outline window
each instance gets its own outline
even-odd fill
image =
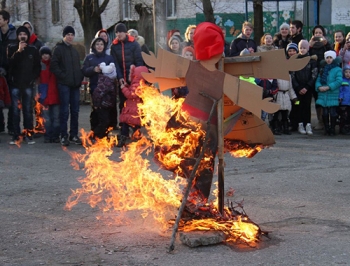
[[[176,0],[166,0],[166,16],[169,17],[175,17],[176,15]]]
[[[59,22],[60,20],[60,11],[59,0],[51,0],[52,12],[52,23],[54,24]]]
[[[131,19],[131,0],[123,0],[123,17],[124,21],[126,19]]]

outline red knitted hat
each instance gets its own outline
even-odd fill
[[[196,27],[193,39],[194,41],[194,46],[197,60],[207,60],[216,55],[223,53],[224,49],[224,37],[221,28],[215,24],[208,22],[203,22]]]

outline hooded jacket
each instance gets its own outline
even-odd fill
[[[124,78],[125,81],[128,81],[130,70],[130,65],[140,66],[144,65],[140,46],[135,39],[135,38],[127,34],[125,40],[119,41],[116,37],[113,41],[111,47],[111,54],[116,62],[116,65],[119,65],[119,73],[117,72],[118,79]]]
[[[94,90],[97,86],[99,74],[100,73],[94,72],[94,68],[103,62],[105,62],[107,66],[108,65],[113,62],[116,66],[116,68],[117,74],[121,72],[119,68],[118,64],[115,63],[114,59],[111,55],[106,54],[107,45],[101,37],[97,37],[92,40],[90,47],[91,53],[86,56],[83,62],[83,64],[82,69],[81,69],[84,76],[89,77],[89,83],[90,92],[92,95]],[[98,53],[94,47],[95,44],[97,40],[102,40],[105,44],[104,50],[102,53]],[[119,78],[118,75],[117,78]]]
[[[56,45],[53,49],[51,62],[50,69],[56,76],[58,84],[60,84],[76,89],[80,87],[83,79],[83,75],[81,71],[80,60],[79,53],[73,46],[66,43],[62,40],[56,44]]]
[[[43,44],[37,37],[37,36],[34,31],[34,26],[30,23],[32,22],[27,21],[23,21],[22,24],[23,27],[25,24],[29,24],[30,25],[32,30],[31,29],[31,34],[29,39],[29,43],[30,45],[34,45],[38,50],[43,46]]]
[[[342,70],[339,66],[341,62],[341,60],[338,56],[335,60],[334,58],[334,63],[336,66],[329,70],[327,77],[327,81],[326,84],[321,84],[321,80],[322,70],[321,71],[317,78],[315,86],[316,90],[318,93],[318,98],[316,102],[316,104],[326,107],[338,106],[339,104],[339,94],[343,79],[343,74]],[[328,86],[329,90],[322,92],[320,92],[318,88],[322,86]],[[325,67],[326,63],[324,59],[321,63],[321,67]]]
[[[106,31],[108,30],[103,29],[99,30],[95,35],[95,38],[98,38],[101,32],[105,32],[107,36],[106,50],[105,51],[107,55],[110,55],[110,50],[111,42],[108,32]],[[92,52],[90,48],[90,53]]]
[[[236,39],[235,39],[231,42],[230,51],[230,56],[239,56],[241,51],[245,49],[246,48],[250,48],[250,47],[254,49],[254,52],[258,51],[257,50],[257,46],[254,40],[249,38],[249,39],[242,33],[238,35]]]
[[[10,86],[22,89],[30,87],[33,87],[35,80],[40,76],[41,66],[40,62],[41,60],[39,52],[34,46],[28,44],[22,52],[18,52],[19,44],[18,39],[16,44],[10,44],[8,48],[8,55],[9,73],[8,80]],[[29,36],[29,32],[24,26],[23,28],[27,30],[27,36]],[[28,38],[26,42],[28,43]]]

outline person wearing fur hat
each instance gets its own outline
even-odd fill
[[[312,95],[314,88],[318,72],[316,57],[312,56],[308,64],[302,69],[291,73],[293,87],[298,98],[299,102],[298,112],[296,115],[296,121],[298,124],[298,130],[300,134],[313,135],[311,124],[311,105]],[[299,54],[297,58],[300,59],[309,56],[309,44],[307,40],[301,40],[298,45]],[[291,126],[295,129],[294,125]]]
[[[275,46],[279,48],[277,49],[282,49],[286,50],[287,46],[290,42],[289,40],[290,36],[289,31],[290,33],[290,28],[289,24],[285,23],[282,23],[280,26],[280,31],[274,35],[273,40],[274,47]]]
[[[129,76],[130,70],[130,65],[139,66],[143,66],[144,62],[141,53],[141,47],[133,36],[127,34],[127,29],[124,23],[118,23],[115,27],[116,37],[113,41],[111,47],[111,54],[116,62],[119,66],[120,71],[117,75],[119,82],[119,86],[126,83],[130,84]],[[126,99],[124,95],[120,89],[119,92],[119,110],[121,114],[124,103]]]
[[[29,21],[23,21],[22,24],[22,26],[24,26],[29,30],[30,34],[29,42],[27,42],[31,45],[33,45],[39,50],[43,45],[43,44],[38,38],[34,31],[34,28],[31,22]]]
[[[339,106],[340,112],[340,118],[339,129],[340,133],[347,135],[350,135],[350,65],[346,65],[344,66],[343,67],[343,79],[342,84],[340,88],[339,98],[340,108]]]
[[[325,135],[335,136],[335,131],[336,121],[338,116],[337,112],[337,108],[339,105],[339,90],[343,79],[342,74],[342,70],[339,66],[342,60],[336,56],[336,51],[330,50],[324,53],[324,59],[321,64],[321,70],[317,78],[315,86],[316,90],[318,93],[318,98],[316,104],[322,106],[322,115],[325,131]]]
[[[28,144],[34,144],[33,135],[33,108],[34,88],[35,80],[39,77],[41,69],[39,51],[33,46],[28,44],[30,36],[28,29],[21,25],[16,31],[17,37],[17,44],[11,44],[8,48],[9,74],[9,83],[11,95],[12,106],[11,106],[13,113],[12,121],[14,132],[10,144],[17,144],[20,140],[21,133],[20,126],[20,113],[22,109],[24,124],[23,122],[25,134],[23,138]],[[19,108],[21,104],[23,108]]]
[[[83,75],[89,78],[89,86],[92,97],[95,95],[95,99],[99,96],[93,93],[98,86],[99,81],[102,82],[103,77],[99,78],[102,74],[102,69],[101,64],[107,65],[114,64],[116,68],[119,68],[118,64],[115,64],[114,58],[110,55],[106,54],[107,44],[102,37],[96,37],[91,43],[90,47],[91,53],[86,56],[83,63],[82,69]],[[101,101],[97,104],[98,100],[93,101],[91,102],[93,103],[90,116],[90,122],[91,130],[96,138],[102,138],[107,136],[107,130],[115,116],[116,112],[112,112],[115,110],[116,103],[114,102],[107,108],[102,108]],[[114,95],[116,95],[116,88],[113,84],[104,89],[112,94],[114,90]],[[115,71],[120,73],[120,70]]]
[[[53,49],[50,69],[56,76],[58,85],[60,101],[60,126],[61,146],[68,146],[71,142],[81,146],[82,143],[78,135],[79,108],[80,94],[80,88],[83,77],[80,64],[80,57],[78,51],[74,48],[73,43],[75,35],[75,29],[71,26],[66,26],[62,33],[63,39],[57,43]],[[70,115],[70,124],[69,137],[68,134],[68,121]]]

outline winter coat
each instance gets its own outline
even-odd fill
[[[38,84],[48,84],[48,89],[46,98],[43,103],[43,105],[53,105],[58,104],[60,103],[56,77],[50,70],[50,60],[42,60],[41,62],[40,83]]]
[[[258,51],[257,50],[257,46],[254,40],[253,39],[249,39],[244,35],[241,33],[242,34],[238,35],[236,39],[235,39],[231,42],[230,51],[230,56],[239,56],[241,51],[245,49],[246,48],[250,48],[250,47],[254,49],[254,52]]]
[[[281,33],[276,33],[274,36],[273,41],[273,45],[277,47],[279,48],[277,49],[281,49],[286,50],[287,45],[290,43],[290,39],[289,41],[290,36],[289,34],[287,35],[285,40],[283,40]]]
[[[18,52],[19,44],[18,41],[16,44],[12,44],[8,47],[9,71],[8,80],[10,87],[14,87],[24,89],[24,88],[33,87],[36,80],[39,77],[41,69],[41,58],[38,49],[31,45],[27,45],[22,52]]]
[[[292,36],[290,36],[289,41],[290,43],[294,43],[298,45],[301,40],[305,38],[303,37],[302,33],[300,33]]]
[[[130,70],[130,65],[140,66],[144,65],[140,46],[135,39],[135,38],[127,34],[125,40],[119,41],[116,37],[113,41],[111,47],[111,54],[119,67],[119,73],[117,72],[118,79],[122,78],[126,81],[128,81]]]
[[[318,74],[318,70],[317,65],[316,56],[311,56],[310,60],[306,66],[302,69],[297,71],[291,72],[292,82],[293,88],[296,94],[299,95],[299,91],[304,88],[306,88],[308,92],[310,92],[311,93],[314,89],[316,79]],[[300,55],[299,53],[297,58],[303,58],[310,55],[307,54],[305,55]]]
[[[342,84],[340,88],[339,99],[342,99],[341,103],[339,104],[344,105],[350,106],[350,79],[348,79],[344,77],[343,80]]]
[[[94,90],[92,94],[92,96],[93,106],[97,108],[111,108],[115,106],[116,102],[116,93],[114,80],[103,74],[98,74],[98,81],[97,86]]]
[[[340,57],[341,55],[343,66],[349,64],[350,64],[350,49],[346,49],[342,48],[339,53]]]
[[[314,42],[316,43],[312,46],[314,47],[310,47],[309,52],[309,54],[310,56],[315,55],[317,56],[317,66],[319,70],[321,66],[320,65],[321,61],[324,60],[324,53],[329,50],[332,50],[332,48],[330,44],[328,42],[325,44],[322,42]]]
[[[339,104],[339,90],[343,80],[342,73],[342,69],[338,66],[335,67],[329,70],[327,78],[327,84],[321,84],[321,80],[322,70],[321,71],[317,78],[315,86],[316,90],[318,93],[318,98],[316,102],[316,104],[326,107],[338,106]],[[324,92],[320,92],[318,88],[322,86],[329,86],[330,89]],[[323,65],[324,61],[320,63]]]
[[[99,77],[99,73],[95,72],[94,68],[103,62],[105,62],[107,66],[108,65],[113,62],[116,66],[116,70],[118,74],[120,71],[118,64],[116,64],[114,58],[110,55],[106,54],[106,51],[107,47],[105,44],[105,50],[101,53],[97,53],[96,49],[94,47],[96,41],[99,40],[103,40],[102,38],[98,37],[91,42],[91,43],[90,47],[91,53],[85,57],[84,62],[83,60],[82,72],[84,76],[89,77],[89,84],[90,92],[92,95],[94,90],[97,86],[97,85]]]
[[[29,24],[31,27],[31,34],[29,40],[29,44],[34,46],[39,50],[43,45],[43,43],[38,39],[36,34],[34,33],[35,31],[34,32],[34,27],[30,21],[23,21],[22,24],[23,27],[25,24]]]
[[[10,106],[11,104],[11,100],[9,90],[6,79],[4,76],[0,76],[0,108],[4,108],[6,106]]]
[[[263,98],[272,97],[276,92],[277,94],[277,88],[278,90],[277,84],[277,80],[275,79],[255,79],[255,83],[263,88]]]
[[[9,24],[9,29],[4,39],[2,39],[2,34],[0,34],[0,67],[3,68],[8,72],[9,67],[8,64],[7,50],[9,45],[11,44],[15,44],[18,42],[16,32],[16,28],[11,24]]]
[[[291,100],[296,99],[297,99],[297,97],[294,90],[292,87],[291,77],[290,80],[286,81],[288,80],[277,79],[278,91],[276,95],[274,95],[274,99],[276,103],[280,105],[280,109],[278,110],[286,110],[291,111],[292,107],[291,102]]]
[[[57,79],[58,84],[61,84],[69,87],[73,89],[75,88],[79,88],[83,79],[83,75],[81,71],[80,60],[79,53],[73,46],[66,43],[62,40],[56,44],[56,45],[53,49],[51,62],[50,66],[50,70],[54,73]]]
[[[142,99],[135,93],[139,89],[141,79],[143,79],[141,75],[142,72],[149,72],[146,66],[140,66],[142,67],[137,67],[131,70],[131,84],[126,86],[122,88],[122,92],[126,98],[122,111],[120,115],[120,122],[135,126],[136,125],[140,125],[141,123],[139,116],[138,109],[138,104],[142,103]]]

